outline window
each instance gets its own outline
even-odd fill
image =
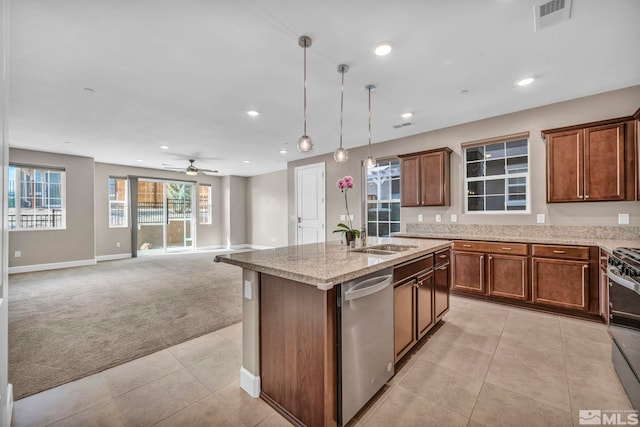
[[[10,165],[8,172],[8,229],[13,230],[44,229],[62,229],[66,228],[65,175],[64,170],[53,170],[36,167]]]
[[[109,228],[127,227],[127,213],[128,209],[127,200],[127,182],[126,178],[109,177]]]
[[[211,185],[199,185],[199,224],[212,224],[211,211]]]
[[[366,200],[367,222],[367,234],[370,236],[387,237],[392,233],[400,231],[400,163],[399,159],[389,159],[385,160],[380,160],[375,167],[367,169],[367,184],[366,188],[367,194]]]
[[[517,212],[530,213],[529,199],[529,175],[528,134],[523,139],[522,135],[516,138],[506,138],[501,141],[496,140],[483,144],[464,147],[465,163],[465,186],[466,190],[465,209],[467,213],[498,213]]]

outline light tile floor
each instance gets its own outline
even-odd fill
[[[386,388],[351,424],[359,426],[578,426],[578,409],[633,409],[613,369],[611,361],[611,342],[605,326],[601,324],[456,297],[452,297],[451,309],[440,326],[423,345],[404,362]],[[241,325],[237,324],[105,371],[15,402],[13,426],[170,426],[285,426],[289,423],[261,400],[251,398],[239,388],[238,380],[241,356]]]

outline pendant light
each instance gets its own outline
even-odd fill
[[[364,88],[368,93],[368,137],[369,155],[365,161],[367,168],[375,167],[377,163],[376,159],[372,156],[371,151],[371,93],[377,88],[373,85],[368,85]]]
[[[340,130],[339,147],[334,153],[334,161],[338,163],[342,163],[347,162],[348,158],[348,154],[347,150],[343,148],[342,142],[343,124],[343,109],[344,87],[344,75],[349,69],[348,65],[342,64],[338,66],[337,71],[342,74],[341,92],[340,105]]]
[[[306,70],[306,52],[307,48],[311,46],[312,42],[311,38],[307,36],[301,36],[298,41],[299,46],[304,49],[304,133],[299,139],[297,146],[298,152],[309,152],[313,150],[313,144],[311,138],[307,134],[307,98],[306,91],[307,87]]]

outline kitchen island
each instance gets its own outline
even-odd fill
[[[366,253],[349,250],[338,242],[330,242],[239,253],[218,256],[215,260],[243,267],[243,358],[240,379],[241,387],[254,397],[260,396],[294,424],[331,426],[339,424],[338,408],[340,404],[338,355],[340,351],[338,302],[341,284],[420,259],[424,259],[437,251],[447,250],[452,245],[450,241],[391,238],[370,238],[368,247],[382,244],[405,245],[402,251],[391,253]]]

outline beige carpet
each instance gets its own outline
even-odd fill
[[[213,262],[214,253],[195,253],[190,254],[148,256],[135,259],[102,262],[95,266],[10,275],[9,280],[9,381],[13,384],[15,400],[88,375],[241,321],[241,268]]]

